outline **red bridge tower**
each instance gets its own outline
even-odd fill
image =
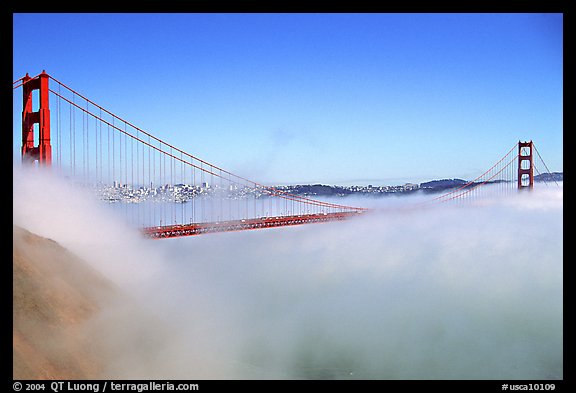
[[[534,176],[533,153],[533,141],[523,142],[519,141],[518,146],[518,189],[520,190],[525,188],[532,189],[534,185]]]
[[[49,75],[43,71],[37,78],[33,79],[27,74],[23,79],[23,101],[22,124],[22,162],[33,162],[37,160],[40,165],[50,166],[52,159],[50,139],[50,121],[49,98]],[[34,90],[39,90],[39,110],[33,113],[33,101],[32,99]],[[38,146],[35,146],[34,135],[34,125],[38,123]]]

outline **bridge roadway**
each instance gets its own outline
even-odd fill
[[[361,214],[363,212],[339,212],[335,213],[325,213],[300,215],[256,218],[215,222],[185,224],[164,226],[145,227],[143,230],[144,235],[151,238],[156,239],[197,235],[211,233],[247,230],[297,225],[311,223],[318,223],[331,221],[344,220]]]

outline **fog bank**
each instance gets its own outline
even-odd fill
[[[118,349],[110,352],[109,373],[114,378],[335,379],[558,379],[563,377],[562,283],[563,267],[563,188],[538,186],[533,192],[515,193],[504,198],[493,197],[471,206],[445,206],[393,211],[386,209],[350,221],[152,241],[141,237],[99,203],[62,180],[14,170],[14,222],[35,233],[58,241],[110,278],[138,302],[151,319],[132,318],[128,309],[112,309],[101,315],[94,325],[110,332],[107,339]],[[423,197],[370,200],[373,207],[409,204]]]

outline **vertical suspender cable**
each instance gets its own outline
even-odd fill
[[[90,165],[89,156],[90,158],[89,149],[89,118],[88,113],[89,105],[87,101],[86,103],[86,114],[85,118],[86,124],[86,144],[84,148],[86,157],[85,164],[85,173],[84,175],[85,179],[85,183],[88,184],[90,183]]]
[[[61,116],[61,108],[60,99],[58,96],[57,103],[57,115],[58,119],[57,128],[57,165],[58,167],[60,171],[61,169]],[[60,94],[60,91],[61,86],[59,83],[58,85],[58,90]]]
[[[112,119],[112,128],[113,126],[112,135],[112,179],[111,179],[113,184],[116,185],[116,181],[115,162],[115,153],[116,155],[115,148],[115,135],[114,120],[114,116]]]

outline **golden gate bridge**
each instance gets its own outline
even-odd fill
[[[209,233],[278,227],[348,219],[367,212],[372,209],[334,203],[295,194],[250,180],[190,154],[159,138],[117,115],[43,71],[34,77],[25,76],[13,82],[13,91],[22,87],[22,139],[21,156],[23,165],[37,165],[39,169],[53,171],[85,187],[90,187],[102,199],[121,212],[148,237],[155,238],[168,238]],[[487,184],[496,185],[500,192],[534,188],[534,171],[540,174],[539,166],[550,172],[532,141],[523,142],[519,141],[490,168],[473,180],[431,199],[425,203],[437,203],[455,201],[469,201],[481,195]],[[535,165],[536,157],[541,165]]]

